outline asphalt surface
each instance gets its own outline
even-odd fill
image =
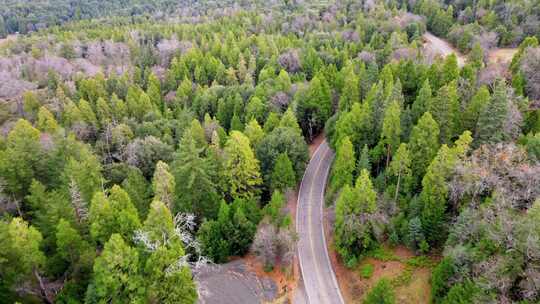
[[[327,303],[344,303],[328,254],[323,227],[323,215],[324,193],[329,171],[334,155],[332,151],[324,140],[313,155],[304,174],[299,191],[297,208],[296,229],[299,236],[298,249],[298,256],[308,304]]]

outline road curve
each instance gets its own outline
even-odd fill
[[[299,236],[298,249],[298,256],[308,304],[329,303],[344,304],[344,302],[328,255],[323,225],[324,192],[330,168],[334,155],[327,142],[323,141],[316,150],[307,167],[301,183],[298,197],[296,219],[296,229]]]
[[[429,32],[425,32],[423,36],[426,43],[425,44],[426,47],[438,53],[443,57],[445,57],[451,54],[455,53],[457,58],[458,66],[463,67],[465,63],[465,57],[461,54],[452,46],[446,41],[436,36]]]

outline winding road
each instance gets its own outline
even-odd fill
[[[313,155],[304,174],[300,187],[297,204],[296,223],[296,229],[299,236],[298,249],[298,256],[308,304],[327,303],[333,303],[340,304],[344,303],[328,254],[323,226],[323,216],[324,192],[330,168],[334,155],[333,151],[329,147],[326,141],[323,141]]]

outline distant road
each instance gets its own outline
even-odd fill
[[[458,66],[462,67],[465,63],[465,57],[461,54],[451,45],[446,41],[436,36],[429,32],[426,32],[423,36],[425,42],[425,47],[429,48],[438,53],[442,56],[445,57],[453,53],[457,55]]]
[[[325,236],[324,237],[323,222],[324,192],[330,168],[334,155],[327,143],[323,141],[313,155],[304,174],[300,187],[297,206],[296,229],[299,235],[298,254],[308,304],[328,303],[344,304],[344,302],[328,255]]]

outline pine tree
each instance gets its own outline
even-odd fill
[[[86,302],[106,302],[115,303],[142,302],[144,298],[144,278],[139,272],[140,257],[137,249],[130,247],[119,234],[113,234],[106,243],[103,251],[100,256],[96,258],[93,270],[93,278],[91,283],[88,288]]]
[[[279,127],[285,127],[293,129],[297,134],[302,135],[302,132],[295,115],[291,108],[288,108],[285,112],[281,118],[279,125]]]
[[[360,157],[356,166],[356,172],[360,172],[364,169],[369,172],[371,172],[370,153],[369,147],[366,145],[364,145],[361,151],[360,156]]]
[[[458,79],[459,75],[459,69],[457,61],[457,56],[453,53],[448,56],[445,59],[442,69],[442,84],[448,84],[453,81]]]
[[[410,153],[411,163],[411,167],[414,178],[415,187],[424,175],[428,166],[437,153],[439,146],[439,128],[437,122],[432,117],[430,113],[426,112],[420,119],[417,125],[413,129],[411,133],[410,140],[408,145]]]
[[[423,84],[412,106],[412,114],[413,124],[416,124],[420,118],[430,107],[432,103],[432,93],[430,84],[428,79],[426,79]]]
[[[422,181],[422,191],[420,195],[420,200],[422,204],[421,215],[422,227],[428,242],[432,245],[437,245],[444,239],[445,233],[446,212],[448,195],[449,191],[448,181],[455,166],[458,160],[464,157],[467,152],[472,141],[471,132],[465,131],[455,142],[454,147],[450,148],[445,145],[441,146],[436,156],[430,164]]]
[[[86,100],[82,99],[79,102],[79,103],[78,107],[80,111],[82,120],[88,124],[89,125],[97,128],[98,126],[98,121],[96,116],[90,104]]]
[[[505,133],[504,128],[507,118],[509,107],[507,93],[507,89],[504,81],[500,80],[496,83],[493,94],[489,103],[485,106],[478,119],[476,130],[476,136],[475,136],[478,145],[490,143],[498,143],[509,139],[509,135]]]
[[[347,185],[352,186],[355,166],[356,161],[353,146],[351,142],[348,137],[344,137],[341,141],[336,152],[336,158],[333,164],[331,183],[331,188],[334,193],[340,190],[343,186]]]
[[[2,250],[0,253],[0,266],[2,270],[1,277],[3,281],[2,283],[8,286],[15,284],[18,286],[26,281],[31,283],[39,274],[40,269],[45,265],[46,258],[40,248],[43,239],[41,234],[37,229],[30,225],[21,218],[17,217],[12,219],[9,223],[0,220],[0,245],[2,245]]]
[[[102,244],[106,242],[112,234],[118,233],[127,239],[131,239],[132,233],[140,227],[140,223],[137,210],[133,205],[127,193],[116,184],[111,190],[108,198],[103,192],[96,192],[91,202],[89,215],[90,223],[90,233],[95,240]]]
[[[29,187],[33,179],[36,178],[42,169],[42,164],[43,152],[39,141],[41,136],[40,131],[36,129],[27,121],[23,119],[19,119],[10,132],[5,143],[5,150],[0,151],[0,177],[5,181],[5,191],[19,198],[23,198],[26,194]]]
[[[173,175],[176,182],[175,195],[175,203],[176,209],[172,210],[174,212],[188,212],[193,213],[200,218],[215,218],[217,214],[219,197],[213,177],[212,172],[216,170],[214,164],[204,157],[202,148],[198,148],[190,132],[186,130],[180,142],[179,149],[171,166]],[[205,189],[205,191],[200,191],[200,189]]]
[[[256,149],[258,145],[261,141],[265,135],[265,134],[263,130],[259,124],[256,119],[251,119],[245,128],[244,133],[248,138],[255,149]]]
[[[44,107],[40,107],[37,117],[37,122],[36,124],[38,129],[44,132],[51,134],[55,134],[59,129],[60,128],[57,122],[52,114],[48,109]]]
[[[477,125],[480,114],[484,111],[485,107],[489,104],[490,100],[490,94],[488,88],[485,86],[481,86],[477,91],[475,95],[472,97],[463,114],[462,124],[464,129],[469,131],[474,132]]]
[[[288,190],[293,188],[296,184],[296,175],[291,161],[286,153],[280,153],[276,159],[273,171],[271,177],[271,188],[274,190],[278,190],[282,192],[286,192]]]
[[[225,173],[227,177],[229,185],[229,194],[233,197],[248,198],[252,198],[258,195],[259,190],[258,189],[262,182],[260,174],[259,162],[252,151],[249,140],[245,135],[238,131],[232,131],[230,137],[225,146]]]
[[[396,101],[392,101],[386,110],[384,117],[380,143],[385,146],[386,154],[386,167],[388,167],[391,157],[398,147],[400,142],[401,128],[401,118],[400,120],[401,111],[399,103]]]
[[[338,252],[348,265],[354,265],[361,254],[366,250],[373,246],[374,242],[370,225],[367,221],[362,221],[362,215],[367,214],[372,214],[376,209],[376,193],[370,179],[369,174],[366,170],[362,170],[354,188],[347,185],[344,186],[336,203],[335,241],[336,247]]]
[[[344,68],[347,70],[344,81],[344,84],[339,101],[339,111],[344,112],[349,111],[352,106],[355,102],[360,102],[359,81],[359,77],[355,74],[353,66]]]
[[[459,128],[459,120],[460,116],[458,115],[459,107],[459,102],[457,92],[457,86],[456,82],[452,82],[449,84],[444,86],[438,91],[437,95],[428,111],[433,115],[433,117],[437,122],[440,129],[440,142],[443,143],[449,144],[452,138],[456,135]]]
[[[390,164],[389,168],[390,172],[393,176],[397,178],[396,185],[396,189],[394,199],[396,202],[400,191],[400,186],[404,187],[402,191],[408,194],[410,190],[410,185],[412,174],[410,166],[411,166],[411,161],[407,144],[402,143],[397,150]]]
[[[154,195],[154,199],[162,202],[166,204],[170,210],[173,210],[174,191],[176,183],[174,177],[170,172],[169,166],[165,163],[158,160],[152,181],[152,187]]]

